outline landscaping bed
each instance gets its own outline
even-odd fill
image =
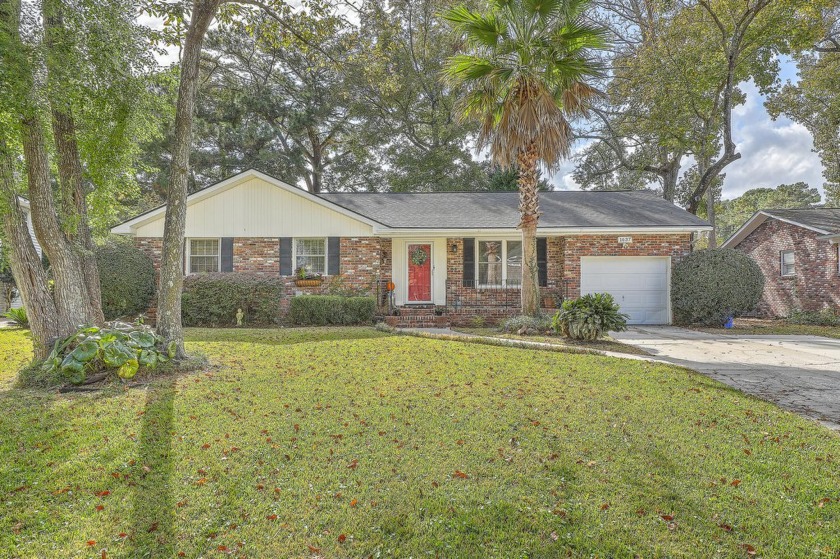
[[[25,331],[0,329],[0,548],[0,556],[19,557],[635,557],[809,557],[834,559],[840,551],[840,437],[823,427],[683,369],[641,361],[470,344],[388,335],[370,328],[187,330],[187,350],[204,352],[213,363],[207,370],[157,380],[146,388],[77,395],[9,388],[16,368],[28,359]]]
[[[579,340],[574,340],[557,335],[541,334],[535,334],[523,335],[511,333],[505,333],[496,328],[488,327],[477,328],[473,327],[454,327],[454,331],[480,336],[545,343],[572,349],[584,349],[602,351],[608,351],[638,355],[649,355],[649,353],[642,349],[629,344],[622,343],[608,336],[600,339],[591,341]]]

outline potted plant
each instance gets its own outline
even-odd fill
[[[299,267],[296,271],[296,276],[295,285],[299,287],[317,287],[321,285],[323,281],[323,276],[319,273],[311,273],[304,267]]]

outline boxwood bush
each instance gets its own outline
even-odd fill
[[[148,309],[156,288],[155,270],[151,258],[129,241],[113,239],[96,248],[96,256],[100,277],[102,305],[106,320],[112,320],[122,317],[141,314]]]
[[[282,278],[243,273],[210,273],[192,275],[185,278],[182,299],[182,318],[185,326],[235,326],[237,310],[241,308],[244,313],[243,323],[247,325],[269,325],[279,323],[281,315],[281,300],[283,292],[283,282]]]
[[[690,254],[675,265],[673,270],[671,296],[674,321],[679,324],[700,324],[710,326],[722,326],[730,316],[735,317],[754,311],[759,303],[764,288],[764,276],[756,262],[741,252],[730,249],[707,249]]]
[[[356,297],[309,295],[302,295],[291,299],[288,319],[291,324],[303,326],[347,325],[368,324],[373,322],[376,306],[374,297]]]

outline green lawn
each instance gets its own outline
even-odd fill
[[[14,369],[27,359],[28,340],[22,331],[0,331],[0,557],[65,558],[136,557],[416,557],[699,557],[836,558],[840,552],[840,437],[824,428],[681,369],[638,361],[386,335],[371,329],[289,330],[189,330],[189,350],[204,352],[213,362],[209,370],[158,381],[147,388],[72,395],[11,389]]]

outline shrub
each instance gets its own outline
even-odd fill
[[[679,324],[689,324],[696,323],[712,326],[722,326],[729,317],[736,317],[755,310],[761,297],[764,284],[764,277],[757,263],[743,253],[730,249],[707,249],[690,254],[674,266],[672,277],[672,288],[671,293],[674,321]]]
[[[131,243],[124,240],[110,240],[96,249],[96,257],[99,270],[103,313],[108,320],[145,313],[148,308],[156,288],[155,270],[151,258]]]
[[[520,315],[505,319],[500,325],[500,330],[507,333],[516,333],[529,334],[544,333],[551,330],[552,326],[552,321],[550,317],[543,315],[535,317]]]
[[[29,328],[29,321],[27,313],[25,309],[21,307],[22,308],[10,309],[3,315],[13,323],[18,326],[24,328]]]
[[[612,295],[606,293],[586,294],[579,298],[564,301],[560,309],[552,319],[552,328],[563,335],[572,339],[589,341],[598,339],[610,331],[625,331],[627,315],[619,312],[619,306],[615,302]]]
[[[829,326],[840,326],[840,314],[829,308],[818,311],[811,311],[795,310],[791,312],[787,319],[787,321],[793,324],[806,325]]]
[[[283,282],[282,278],[242,273],[214,273],[192,275],[185,278],[182,299],[182,318],[185,326],[236,326],[236,312],[241,308],[244,313],[244,323],[255,325],[268,325],[278,323],[280,319]]]
[[[291,298],[288,320],[293,324],[303,326],[345,325],[367,324],[373,321],[376,307],[374,297],[353,297],[310,295],[304,295]]]
[[[141,367],[151,370],[168,361],[175,355],[175,343],[164,346],[164,340],[148,329],[140,326],[121,323],[112,323],[105,328],[93,327],[84,327],[67,337],[56,341],[50,355],[42,362],[23,370],[19,379],[19,384],[26,387],[48,387],[66,383],[81,384],[92,374],[103,373],[113,373],[125,380],[133,378]]]

